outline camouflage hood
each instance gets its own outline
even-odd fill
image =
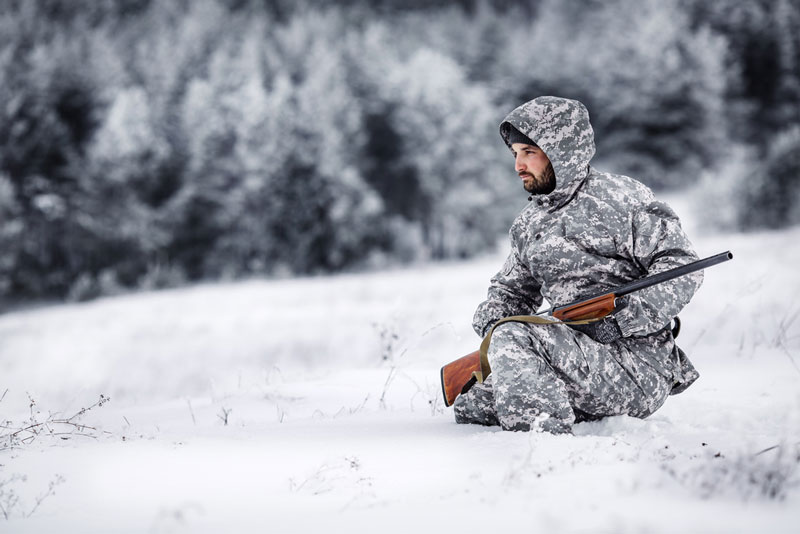
[[[555,200],[567,200],[588,174],[589,163],[595,152],[594,136],[587,109],[580,101],[543,95],[520,106],[508,114],[500,126],[500,134],[508,146],[509,126],[512,126],[535,142],[545,153],[551,161],[556,177],[556,190],[549,195]]]

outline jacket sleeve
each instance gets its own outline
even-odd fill
[[[684,231],[677,216],[671,208],[663,202],[653,201],[635,212],[632,219],[633,243],[633,259],[645,270],[647,275],[653,275],[699,259]],[[643,336],[657,331],[668,325],[690,300],[703,281],[703,272],[699,271],[639,291],[628,296],[628,306],[614,315],[624,336]]]
[[[512,249],[502,269],[491,279],[487,299],[477,307],[473,320],[473,327],[476,333],[483,337],[493,324],[500,319],[508,316],[529,314],[536,310],[541,304],[543,299],[540,293],[540,285],[533,277],[528,269],[520,260],[516,251]]]

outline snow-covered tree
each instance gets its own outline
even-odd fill
[[[0,172],[6,177],[18,210],[18,218],[8,224],[25,223],[25,232],[18,235],[20,241],[7,250],[15,267],[7,291],[24,295],[63,294],[74,274],[88,267],[83,251],[91,247],[92,238],[86,231],[80,218],[81,182],[87,158],[86,150],[97,127],[103,102],[102,79],[97,70],[98,64],[105,64],[102,54],[96,54],[96,43],[104,41],[98,32],[88,30],[76,36],[66,28],[40,23],[35,6],[19,7],[19,12],[11,11],[0,14],[0,99],[5,103],[0,108]]]
[[[551,0],[511,7],[493,0],[470,0],[448,3],[280,1],[221,0],[125,2],[33,0],[0,7],[0,237],[5,255],[0,266],[0,295],[66,295],[81,299],[118,286],[155,286],[181,280],[277,272],[318,272],[404,260],[469,256],[492,245],[525,200],[496,129],[504,114],[531,97],[549,93],[578,98],[588,105],[597,133],[599,166],[637,176],[656,186],[687,184],[727,155],[728,138],[742,145],[739,169],[756,162],[783,177],[749,198],[754,202],[794,201],[791,157],[800,91],[797,26],[800,10],[793,1],[620,0],[574,3]],[[778,208],[775,221],[757,222],[772,226],[793,221],[794,204]]]
[[[800,31],[800,4],[790,0],[723,0],[714,2],[686,1],[685,5],[694,25],[704,25],[711,28],[726,41],[727,112],[730,116],[730,136],[737,141],[757,146],[764,153],[773,135],[784,130],[791,124],[800,124]]]
[[[690,29],[688,17],[677,0],[662,1],[652,0],[641,1],[615,0],[603,3],[582,4],[545,1],[539,8],[539,17],[529,26],[520,24],[510,28],[507,37],[507,53],[497,59],[505,62],[505,82],[517,104],[544,93],[576,98],[587,104],[596,133],[599,159],[607,169],[633,175],[656,187],[691,183],[701,169],[714,162],[717,150],[725,140],[726,126],[722,112],[725,87],[723,72],[724,41],[704,28]]]
[[[346,77],[340,40],[348,31],[346,20],[334,12],[322,11],[300,15],[270,36],[267,54],[270,111],[263,135],[251,142],[250,151],[263,151],[279,165],[267,176],[259,195],[268,235],[273,244],[270,253],[292,270],[303,272],[341,268],[362,261],[378,246],[383,230],[379,217],[383,203],[364,179],[358,166],[358,155],[365,141],[362,123],[362,109]]]

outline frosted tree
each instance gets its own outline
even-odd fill
[[[243,159],[241,145],[247,143],[252,125],[264,120],[264,102],[266,97],[262,82],[256,28],[241,24],[220,44],[210,58],[207,77],[198,77],[189,83],[182,111],[182,122],[187,139],[188,166],[186,170],[187,178],[181,190],[171,204],[179,217],[175,222],[176,233],[173,237],[173,251],[192,265],[186,265],[193,276],[219,276],[226,268],[226,264],[237,265],[243,252],[227,247],[226,253],[235,255],[226,259],[216,258],[214,252],[222,240],[231,239],[235,230],[236,218],[243,216],[243,184],[248,180],[247,171],[259,173],[259,163]]]
[[[502,57],[508,87],[519,87],[515,97],[520,102],[537,95],[554,93],[583,100],[590,110],[598,144],[598,158],[610,170],[634,175],[655,186],[691,183],[702,168],[713,163],[719,148],[727,137],[723,106],[726,87],[723,72],[725,41],[705,28],[691,29],[687,15],[678,1],[645,1],[615,0],[601,4],[581,5],[546,1],[539,10],[539,16],[531,26],[516,25],[507,33],[509,54]]]
[[[425,240],[435,258],[467,256],[487,245],[481,241],[494,234],[495,228],[489,216],[478,222],[482,208],[488,208],[498,190],[495,185],[501,180],[498,162],[501,145],[496,129],[498,114],[485,90],[467,83],[462,68],[449,58],[433,51],[423,49],[415,53],[405,62],[395,67],[387,78],[392,99],[400,104],[395,116],[397,132],[405,139],[405,150],[418,178],[421,196],[427,207],[421,218]],[[482,234],[480,227],[486,228],[487,234]]]
[[[83,298],[124,287],[169,285],[183,280],[281,272],[316,272],[424,258],[464,257],[490,247],[525,201],[496,128],[503,115],[520,103],[540,94],[558,94],[586,101],[597,129],[598,165],[664,186],[692,182],[700,171],[727,157],[728,137],[759,146],[757,152],[736,148],[742,176],[768,169],[783,189],[762,188],[752,201],[794,199],[793,151],[800,90],[796,3],[789,1],[616,0],[575,4],[548,0],[511,8],[489,0],[435,6],[388,1],[378,5],[206,0],[179,2],[160,0],[142,3],[36,1],[12,3],[0,10],[0,237],[5,255],[0,265],[0,293]],[[742,223],[775,225],[794,220],[793,206],[775,208],[780,220]]]
[[[735,191],[733,200],[736,211],[736,222],[739,229],[768,228],[779,228],[800,223],[800,125],[796,125],[773,137],[764,162],[750,160],[749,164],[740,175],[735,176],[736,180],[728,184]]]
[[[725,39],[727,46],[725,57],[728,70],[727,112],[731,119],[731,137],[741,142],[758,146],[763,154],[771,140],[772,135],[800,122],[800,33],[796,30],[800,24],[800,4],[789,0],[724,0],[716,2],[687,2],[687,10],[691,15],[693,24],[708,26]]]
[[[382,209],[381,200],[363,179],[356,158],[365,139],[362,124],[362,109],[348,83],[339,42],[347,32],[346,21],[334,12],[313,12],[298,17],[272,34],[267,52],[267,63],[272,74],[270,97],[273,112],[266,127],[268,133],[260,138],[261,148],[282,165],[268,177],[261,197],[276,256],[292,270],[304,272],[320,269],[334,269],[360,262],[377,246],[382,231],[379,216]]]
[[[84,253],[92,248],[93,237],[87,229],[81,216],[81,181],[86,160],[86,150],[99,122],[99,110],[103,101],[102,80],[97,67],[104,64],[103,54],[97,54],[97,44],[104,42],[98,32],[89,30],[76,35],[68,28],[38,23],[37,6],[27,5],[18,12],[10,10],[0,16],[2,43],[0,51],[0,97],[5,104],[0,109],[0,170],[8,180],[27,230],[8,251],[15,265],[11,290],[23,294],[43,295],[64,294],[77,273],[87,268],[92,260]]]
[[[225,40],[210,59],[207,77],[191,81],[184,105],[183,118],[189,137],[189,174],[192,178],[179,195],[183,207],[195,202],[203,205],[203,221],[195,221],[192,234],[197,236],[197,225],[209,231],[210,247],[204,263],[206,275],[234,275],[250,272],[308,272],[341,268],[362,261],[376,245],[380,227],[376,219],[381,204],[352,162],[362,140],[361,111],[346,82],[336,42],[343,27],[335,13],[312,13],[296,17],[284,26],[254,23],[238,29],[237,37]]]
[[[721,2],[690,4],[692,16],[696,23],[708,25],[727,41],[728,86],[726,111],[730,118],[730,136],[735,142],[731,159],[712,172],[716,177],[707,179],[700,196],[702,202],[706,203],[725,197],[727,208],[706,214],[700,209],[698,214],[713,219],[714,224],[730,229],[746,229],[784,226],[798,223],[800,172],[796,155],[800,149],[800,37],[796,31],[800,20],[800,7],[797,2],[760,0],[756,1],[726,0]]]
[[[501,117],[486,87],[470,83],[463,68],[447,55],[430,47],[422,46],[413,30],[420,21],[412,16],[389,25],[378,22],[371,23],[360,37],[349,44],[357,69],[350,77],[366,103],[365,131],[368,137],[362,162],[365,178],[381,195],[394,228],[395,244],[405,256],[428,256],[439,258],[470,255],[491,245],[504,217],[519,206],[492,206],[515,182],[502,179],[502,158],[506,153],[496,129]],[[419,243],[415,244],[408,236],[416,236]]]
[[[102,259],[104,251],[115,251],[84,275],[112,277],[116,283],[130,286],[135,285],[156,260],[168,241],[168,233],[158,224],[158,209],[171,194],[174,186],[162,180],[162,167],[170,155],[168,144],[159,131],[157,110],[153,108],[144,87],[132,86],[118,90],[108,108],[103,122],[96,134],[89,151],[91,163],[81,181],[83,191],[81,209],[87,227],[96,238],[95,248]]]
[[[14,271],[24,230],[24,221],[18,204],[15,197],[15,189],[12,182],[0,173],[0,247],[4,252],[0,258],[0,297],[12,293],[14,281]]]

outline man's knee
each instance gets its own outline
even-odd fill
[[[491,367],[494,373],[510,371],[516,374],[522,366],[528,365],[523,363],[530,359],[533,351],[529,325],[511,322],[502,324],[495,329],[488,350],[487,356]]]
[[[496,417],[504,430],[527,430],[537,428],[554,433],[568,432],[574,420],[574,415],[569,404],[567,391],[564,384],[552,367],[551,362],[553,353],[558,350],[559,338],[565,336],[558,325],[541,325],[521,323],[505,323],[495,329],[488,355],[494,381]]]
[[[567,326],[556,324],[534,324],[515,322],[508,322],[497,327],[493,333],[490,347],[510,346],[524,348],[524,350],[546,356],[556,348],[572,342],[574,334]]]
[[[492,337],[492,343],[499,342],[528,343],[531,335],[532,327],[538,326],[525,323],[515,322],[506,322],[496,327],[493,332]]]

